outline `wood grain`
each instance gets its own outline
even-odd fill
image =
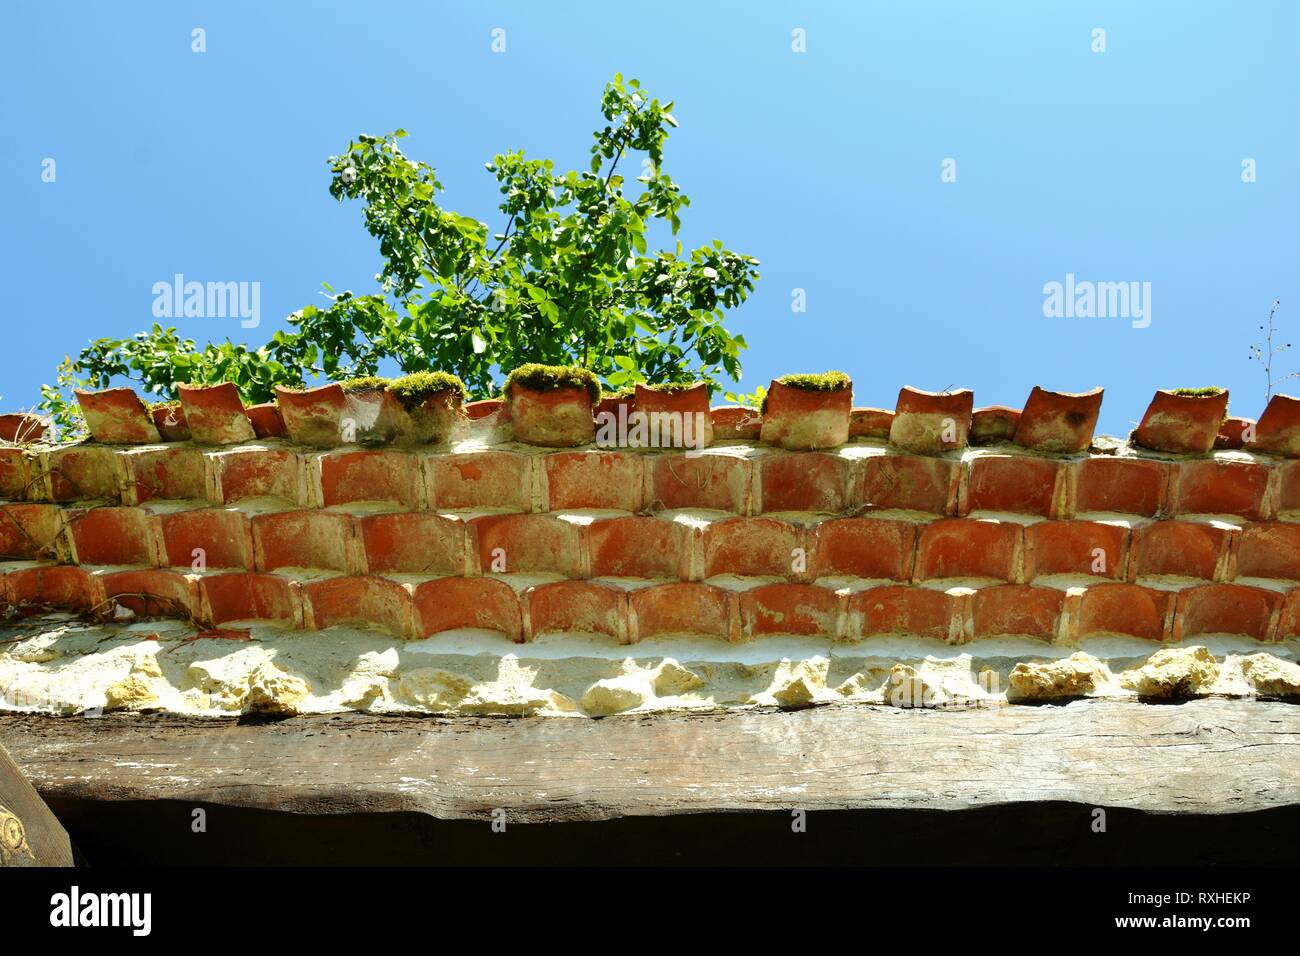
[[[70,840],[66,831],[4,749],[0,746],[0,829],[0,866],[72,866],[73,858]]]
[[[836,705],[799,711],[741,711],[624,716],[600,720],[401,717],[354,714],[295,718],[272,722],[205,721],[172,717],[117,714],[96,719],[0,716],[0,740],[46,800],[180,800],[309,813],[418,811],[440,819],[484,819],[500,807],[516,822],[571,821],[686,813],[786,809],[955,809],[1021,802],[1059,801],[1176,814],[1236,813],[1300,804],[1300,707],[1275,701],[1203,700],[1169,706],[1113,701],[1078,702],[1065,706],[936,711]]]

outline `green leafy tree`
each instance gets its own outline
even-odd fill
[[[498,155],[486,166],[499,185],[504,226],[495,234],[476,219],[445,209],[437,201],[442,188],[433,168],[404,156],[398,143],[407,133],[356,137],[342,154],[329,158],[331,196],[362,202],[366,229],[377,239],[384,261],[375,295],[332,292],[325,307],[308,306],[288,317],[290,327],[256,350],[228,341],[198,346],[159,324],[128,339],[100,339],[60,367],[57,387],[45,386],[43,407],[59,416],[68,385],[104,386],[118,376],[138,383],[148,392],[171,398],[177,383],[235,382],[246,401],[268,401],[275,386],[377,374],[380,362],[390,358],[405,372],[440,369],[458,374],[476,396],[494,394],[506,372],[528,362],[581,365],[615,390],[640,382],[659,384],[702,380],[718,391],[722,378],[739,381],[745,340],[723,326],[725,311],[744,302],[758,278],[757,260],[713,242],[695,249],[651,250],[648,235],[657,222],[674,236],[689,200],[662,167],[673,105],[649,96],[636,81],[616,76],[601,96],[602,127],[594,132],[589,169],[558,172],[550,159],[529,159],[521,150]]]

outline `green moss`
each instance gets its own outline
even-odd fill
[[[602,399],[623,400],[635,397],[635,387],[625,387],[612,392],[602,390]]]
[[[338,383],[345,392],[371,391],[385,388],[389,383],[388,379],[376,376],[367,376],[347,379]]]
[[[820,374],[804,373],[794,373],[777,378],[776,382],[789,387],[807,391],[826,392],[837,391],[851,387],[851,380],[845,373],[838,371],[828,371]],[[764,394],[760,410],[765,413],[767,408],[768,400],[768,395]]]
[[[592,404],[599,402],[602,394],[600,382],[594,374],[584,368],[569,366],[552,366],[530,363],[522,366],[511,372],[507,379],[505,391],[508,397],[512,385],[516,384],[538,391],[549,391],[567,388],[585,388],[590,395]]]
[[[399,398],[406,407],[410,408],[418,405],[432,395],[449,390],[458,392],[463,400],[468,398],[468,391],[461,379],[452,374],[440,371],[421,371],[394,380],[388,384],[389,391]]]
[[[669,393],[681,392],[694,388],[702,383],[698,381],[690,382],[665,383],[650,385],[649,384],[642,386],[658,392]]]
[[[1201,388],[1176,388],[1168,390],[1174,395],[1194,397],[1207,397],[1221,394],[1224,390],[1219,387],[1203,387]]]
[[[147,407],[150,412],[156,409],[167,409],[178,408],[181,404],[179,400],[174,399],[172,400],[164,400],[154,401],[147,403]]]

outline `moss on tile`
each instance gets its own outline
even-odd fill
[[[389,379],[377,376],[365,376],[343,380],[338,383],[345,392],[370,391],[382,389],[389,385]]]
[[[507,379],[505,391],[508,397],[514,383],[538,391],[550,391],[568,388],[585,388],[590,395],[592,404],[599,402],[602,395],[601,386],[597,377],[587,369],[574,366],[552,366],[530,363],[519,367],[510,373]]]
[[[777,378],[776,382],[788,387],[808,391],[825,392],[837,391],[851,387],[851,380],[848,375],[840,371],[829,371],[822,373],[793,373]],[[769,395],[765,394],[762,401],[760,410],[766,414]]]
[[[439,371],[420,371],[391,381],[388,385],[389,390],[408,408],[418,405],[434,394],[446,391],[454,391],[459,393],[463,400],[468,399],[468,391],[462,380],[450,373]]]

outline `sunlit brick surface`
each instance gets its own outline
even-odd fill
[[[1064,644],[1105,634],[1169,643],[1206,635],[1237,635],[1268,643],[1300,635],[1300,475],[1290,418],[1278,412],[1260,419],[1258,444],[1224,437],[1220,451],[1203,448],[1214,410],[1204,403],[1156,397],[1140,442],[1093,441],[1100,391],[1074,395],[1037,390],[1026,408],[973,408],[970,393],[903,392],[898,410],[817,406],[816,436],[849,434],[847,444],[806,451],[760,440],[763,415],[755,409],[713,409],[709,448],[549,448],[512,442],[507,405],[486,403],[465,420],[466,434],[440,445],[412,445],[387,396],[369,396],[372,417],[355,445],[341,440],[357,400],[333,388],[281,395],[281,403],[243,410],[232,387],[185,389],[180,418],[158,418],[126,389],[81,395],[94,441],[70,445],[0,443],[0,602],[22,614],[52,608],[111,615],[114,606],[211,625],[254,620],[313,630],[360,625],[409,640],[466,628],[494,631],[520,642],[551,634],[591,634],[626,645],[666,635],[703,635],[731,642],[804,635],[849,642],[877,635],[911,635],[957,644],[1011,636]],[[799,421],[783,419],[781,435],[799,434]]]

